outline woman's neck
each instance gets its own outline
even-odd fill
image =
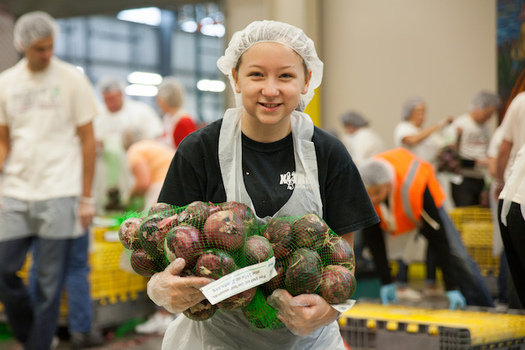
[[[241,130],[246,137],[258,142],[265,143],[276,142],[286,137],[291,131],[291,126],[290,117],[286,118],[275,124],[268,124],[260,123],[255,117],[243,114],[241,121]]]

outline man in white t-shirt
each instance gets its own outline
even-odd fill
[[[126,160],[125,151],[123,147],[123,136],[126,130],[136,128],[141,128],[145,139],[155,139],[161,136],[163,127],[160,117],[152,107],[145,103],[127,98],[125,94],[125,84],[120,78],[112,76],[105,76],[100,79],[97,85],[104,101],[104,106],[100,107],[102,111],[95,119],[93,125],[97,148],[97,156],[95,182],[95,195],[98,214],[105,214],[109,211],[116,210],[122,210],[122,202],[126,201],[132,186],[132,176]]]
[[[88,79],[73,66],[53,56],[53,46],[58,27],[55,20],[45,12],[26,13],[17,20],[14,30],[14,45],[25,56],[20,62],[0,74],[0,170],[3,176],[3,190],[0,207],[0,300],[3,304],[9,325],[16,339],[27,349],[49,350],[57,327],[61,296],[74,238],[82,237],[91,223],[95,212],[91,195],[94,168],[95,150],[92,122],[98,111],[93,91]],[[29,249],[33,252],[35,287],[34,293],[30,293],[17,273],[23,266]],[[82,227],[77,228],[77,217]]]
[[[487,151],[491,136],[490,130],[487,123],[499,106],[500,100],[499,95],[486,91],[481,91],[474,96],[471,103],[469,112],[457,117],[451,125],[449,125],[445,131],[445,140],[446,144],[457,144],[459,156],[461,160],[461,167],[462,183],[452,183],[451,188],[452,196],[456,207],[471,206],[481,204],[481,194],[485,188],[485,183],[484,179],[487,173]]]

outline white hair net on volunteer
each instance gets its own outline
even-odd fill
[[[232,71],[236,66],[239,59],[245,51],[255,44],[262,42],[274,42],[282,44],[292,49],[302,57],[305,63],[307,68],[312,70],[312,74],[308,91],[305,95],[302,95],[299,105],[297,109],[303,112],[306,107],[313,97],[315,89],[321,84],[323,72],[323,62],[318,58],[313,41],[300,29],[294,26],[281,22],[264,20],[252,22],[244,29],[235,33],[229,43],[224,55],[217,62],[218,68],[228,77],[235,95],[236,106],[241,106],[242,102],[240,94],[235,91],[235,85],[233,80]]]
[[[117,91],[124,92],[126,87],[126,83],[125,82],[122,78],[115,76],[109,75],[107,75],[102,77],[98,80],[97,87],[98,89],[101,93]]]
[[[394,171],[390,165],[383,161],[372,159],[367,159],[362,161],[361,161],[358,168],[364,185],[368,188],[368,187],[390,183],[394,180],[395,175]]]
[[[23,52],[35,42],[48,37],[56,37],[59,33],[59,27],[54,18],[47,13],[40,11],[35,11],[24,14],[20,17],[15,24],[14,29],[14,46],[19,52]]]
[[[425,102],[421,97],[415,96],[411,97],[405,101],[405,102],[402,109],[402,119],[405,120],[409,120],[413,111],[417,106],[421,104],[425,104]]]

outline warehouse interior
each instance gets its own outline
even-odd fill
[[[200,128],[220,119],[226,109],[235,106],[234,94],[228,81],[217,67],[217,61],[224,53],[233,34],[254,21],[271,20],[286,22],[300,28],[313,40],[318,55],[324,65],[322,83],[305,110],[316,126],[342,139],[346,132],[342,117],[350,111],[358,112],[383,141],[385,150],[397,147],[392,131],[403,119],[403,108],[408,98],[421,97],[426,106],[425,126],[439,125],[444,119],[461,116],[469,110],[473,96],[482,91],[498,95],[501,101],[486,125],[491,136],[500,124],[511,101],[523,88],[522,71],[525,67],[525,3],[521,0],[426,0],[373,1],[345,0],[113,0],[109,1],[33,0],[2,0],[0,4],[0,73],[16,64],[22,56],[13,45],[14,24],[19,17],[31,11],[45,11],[56,19],[61,31],[54,42],[54,55],[77,67],[87,76],[100,105],[105,104],[99,82],[110,76],[125,81],[127,98],[149,105],[161,120],[163,112],[155,99],[163,77],[175,76],[185,90],[184,108]],[[467,306],[465,310],[449,310],[449,301],[445,295],[425,296],[425,244],[419,241],[408,271],[409,287],[421,292],[422,297],[402,300],[393,305],[381,305],[380,281],[367,249],[363,250],[359,236],[354,236],[357,289],[352,297],[357,303],[339,316],[338,323],[346,349],[525,349],[525,311],[509,284],[510,275],[503,284],[504,263],[496,250],[494,232],[497,222],[487,200],[475,206],[456,207],[452,200],[450,174],[439,174],[438,178],[446,195],[443,205],[455,226],[469,255],[475,262],[494,301],[494,307]],[[95,327],[105,341],[93,349],[161,349],[163,334],[140,334],[134,329],[158,311],[146,294],[147,278],[125,268],[122,260],[128,258],[119,239],[119,227],[134,209],[137,214],[143,207],[144,202],[111,204],[107,188],[98,192],[97,214],[90,229],[90,284]],[[56,349],[69,349],[67,293],[63,293]],[[12,334],[0,307],[0,350],[20,349]],[[18,275],[28,281],[31,262],[30,256]],[[394,277],[399,270],[397,259],[390,259],[391,272]],[[444,287],[443,276],[438,269],[439,287]],[[510,290],[502,300],[502,284]]]

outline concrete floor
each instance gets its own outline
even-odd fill
[[[120,339],[108,340],[106,344],[102,347],[90,348],[92,350],[113,350],[120,349],[147,350],[161,350],[162,336],[158,335],[146,335],[130,334]],[[8,340],[6,341],[0,341],[0,350],[16,350],[16,343],[12,340]],[[70,349],[68,340],[62,339],[57,349],[60,350]]]

